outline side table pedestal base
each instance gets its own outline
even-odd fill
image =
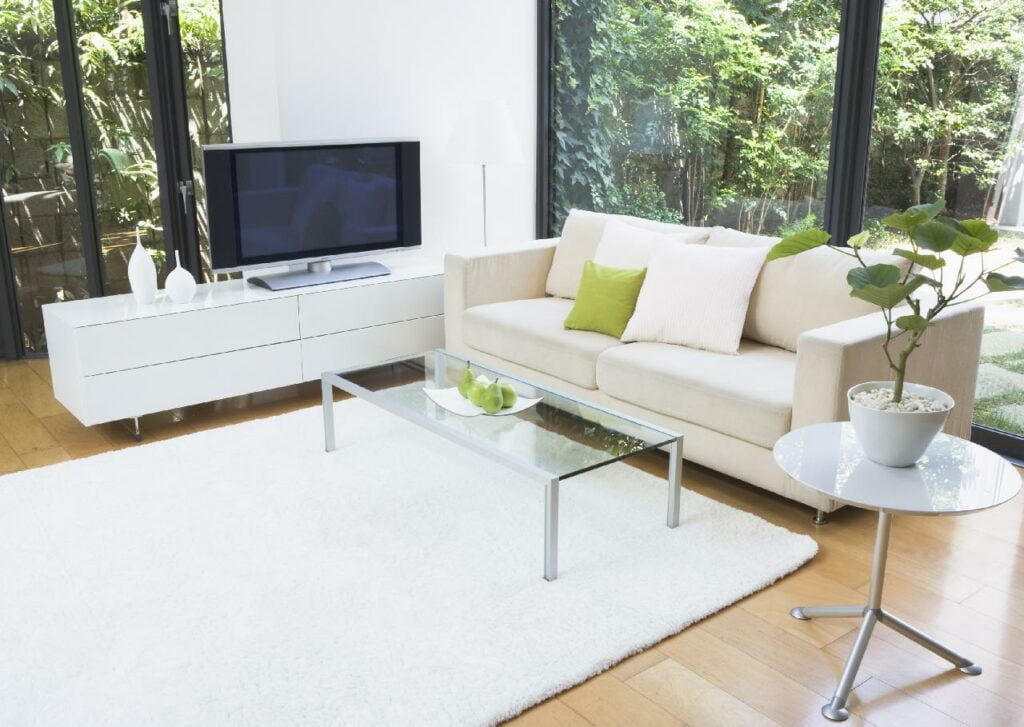
[[[880,605],[892,516],[889,512],[880,511],[870,584],[869,603],[864,605],[810,606],[795,607],[789,613],[798,620],[808,620],[816,618],[841,618],[862,617],[862,622],[831,701],[821,709],[823,716],[832,721],[845,721],[849,716],[847,705],[848,698],[875,625],[881,623],[950,662],[964,674],[977,675],[982,673],[981,666],[963,656],[886,611]]]

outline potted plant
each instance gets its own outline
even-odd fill
[[[998,232],[981,219],[957,220],[945,215],[943,201],[928,204],[917,205],[883,219],[885,226],[906,234],[906,243],[891,253],[910,262],[905,271],[895,264],[866,262],[860,251],[871,235],[866,230],[849,239],[847,248],[832,246],[828,248],[856,259],[857,265],[846,275],[851,295],[880,307],[887,328],[882,347],[892,374],[892,381],[870,381],[852,387],[847,394],[851,422],[868,459],[889,466],[907,466],[915,464],[944,425],[955,401],[944,391],[906,381],[908,361],[934,320],[944,309],[979,299],[989,292],[1024,290],[1024,277],[1004,275],[999,270],[1015,262],[1024,262],[1024,249],[1018,248],[1010,261],[986,270],[983,256],[998,240]],[[819,229],[809,229],[786,237],[769,250],[767,261],[795,255],[826,244],[831,235]],[[980,271],[969,275],[965,269],[968,258],[978,254]],[[955,278],[947,274],[947,263],[956,268]],[[974,287],[982,281],[987,289],[977,293]]]

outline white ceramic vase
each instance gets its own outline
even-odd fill
[[[877,389],[890,389],[894,386],[892,381],[872,381],[857,385],[849,389],[847,396],[850,419],[859,443],[868,459],[879,464],[894,467],[904,467],[913,465],[921,458],[935,437],[942,429],[955,403],[952,397],[936,388],[910,383],[904,383],[904,392],[929,397],[945,405],[945,410],[934,412],[911,412],[883,411],[864,406],[853,400],[854,395],[862,391]]]
[[[175,250],[175,269],[168,274],[165,285],[165,289],[172,302],[176,304],[182,304],[190,302],[195,295],[197,284],[192,274],[181,266],[179,252]]]
[[[128,265],[128,277],[131,290],[138,305],[149,305],[154,303],[157,290],[157,273],[155,264],[149,252],[142,246],[141,238],[137,238],[137,243],[130,257]]]

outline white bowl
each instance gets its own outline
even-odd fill
[[[946,406],[945,410],[934,412],[905,412],[876,410],[862,405],[853,400],[853,396],[862,391],[876,389],[892,389],[893,381],[873,381],[863,383],[850,388],[847,397],[850,419],[858,439],[868,459],[879,464],[894,467],[904,467],[913,465],[921,458],[935,437],[943,428],[947,418],[955,403],[952,397],[936,388],[910,383],[904,383],[904,392],[916,394],[932,398]]]

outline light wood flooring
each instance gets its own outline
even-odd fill
[[[688,465],[685,486],[790,529],[811,534],[820,544],[819,554],[795,574],[524,713],[510,723],[522,727],[689,725],[828,725],[818,710],[831,694],[853,638],[857,620],[796,621],[787,614],[791,606],[865,601],[875,521],[873,514],[848,508],[835,513],[829,526],[813,527],[808,509],[707,470]],[[1024,725],[1024,496],[999,509],[958,518],[900,517],[893,530],[884,600],[887,606],[984,665],[980,677],[962,676],[943,661],[881,626],[877,627],[853,693],[850,725]],[[126,428],[118,424],[84,428],[52,398],[46,360],[0,362],[0,474],[135,445]],[[312,384],[144,417],[146,442],[317,404],[320,386]],[[667,460],[658,454],[633,459],[644,469],[663,477]]]

